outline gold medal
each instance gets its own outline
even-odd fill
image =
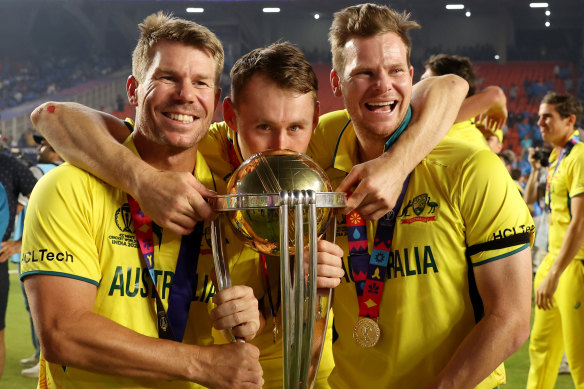
[[[366,317],[360,317],[354,327],[353,332],[353,337],[357,344],[364,348],[369,348],[373,347],[377,344],[379,340],[381,335],[379,326],[376,320]]]

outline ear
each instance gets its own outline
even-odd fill
[[[138,95],[137,91],[138,87],[138,82],[134,76],[130,75],[127,80],[126,89],[127,94],[129,103],[132,106],[137,106],[138,102]]]
[[[235,117],[235,111],[234,104],[230,97],[228,95],[223,101],[223,116],[225,121],[230,128],[236,132],[237,132],[237,125]]]
[[[320,110],[320,105],[319,101],[316,101],[315,106],[315,108],[313,120],[313,127],[312,129],[314,130],[318,124],[319,120]]]
[[[413,66],[410,66],[409,72],[410,74],[411,79],[413,80],[414,70]]]
[[[334,96],[338,97],[342,97],[342,93],[340,83],[340,79],[338,74],[335,69],[332,69],[330,75],[330,81],[332,89]]]
[[[576,122],[576,116],[575,114],[571,114],[567,119],[568,119],[568,124],[573,130],[577,129],[575,128]]]

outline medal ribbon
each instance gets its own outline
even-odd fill
[[[379,314],[379,309],[384,286],[396,218],[403,201],[411,175],[411,172],[406,179],[399,197],[393,209],[379,220],[375,235],[372,253],[368,254],[368,241],[366,223],[359,213],[353,210],[346,216],[346,220],[350,260],[359,304],[359,317],[377,318]],[[408,126],[412,116],[412,109],[410,105],[403,121],[386,142],[384,146],[384,152],[395,142]]]
[[[550,177],[549,173],[546,181],[546,192],[548,197],[547,208],[548,213],[551,213],[551,182],[554,177],[561,162],[563,158],[569,154],[574,145],[580,142],[579,136],[573,135],[569,140],[564,147],[563,147],[557,162],[554,168],[554,171]]]
[[[152,220],[141,211],[139,205],[129,194],[128,201],[140,251],[150,275],[156,300],[157,320],[159,338],[169,339],[181,342],[183,338],[193,293],[195,276],[203,229],[203,223],[197,223],[192,233],[182,237],[180,250],[168,302],[168,314],[164,308],[156,280],[154,269],[154,249]]]
[[[405,181],[395,207],[378,221],[372,252],[368,254],[368,240],[365,220],[354,210],[349,213],[346,218],[349,249],[349,259],[351,263],[359,304],[359,317],[377,318],[379,314],[379,309],[384,286],[397,214],[402,205],[410,178],[410,173]]]

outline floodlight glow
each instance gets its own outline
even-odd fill
[[[471,16],[471,12],[470,11],[466,11],[465,15],[467,16],[465,17],[470,17]]]
[[[552,13],[548,10],[546,10],[545,13],[546,16],[550,16],[551,14]]]
[[[531,3],[528,5],[532,8],[546,8],[548,7],[548,3]]]
[[[278,13],[280,12],[280,8],[275,8],[277,7],[272,8],[270,7],[265,7],[267,8],[263,8],[263,12],[266,13]]]
[[[202,8],[196,8],[190,7],[185,10],[189,13],[203,13],[204,11],[204,9]]]
[[[546,27],[550,27],[550,22],[548,21],[546,21],[545,24]]]
[[[464,4],[448,4],[444,7],[449,10],[453,10],[464,9]]]
[[[314,14],[314,19],[318,20],[320,17],[321,16],[317,13]]]
[[[494,57],[495,60],[499,60],[500,58],[500,57],[497,53]]]

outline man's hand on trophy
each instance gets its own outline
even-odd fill
[[[328,296],[328,290],[334,288],[340,284],[340,280],[344,275],[344,271],[342,267],[342,263],[343,251],[341,247],[331,242],[322,239],[318,241],[317,248],[317,287],[319,290],[319,294]],[[305,267],[305,273],[308,277],[309,257],[308,247],[306,247],[304,251]]]
[[[202,377],[201,383],[210,388],[228,389],[237,388],[260,388],[264,385],[263,371],[259,362],[260,351],[257,347],[248,343],[228,343],[230,344],[210,346],[202,348],[199,360],[202,362],[196,366],[200,369],[197,373]]]
[[[205,199],[217,195],[214,191],[208,189],[197,180],[192,174],[183,172],[160,171],[149,169],[142,172],[141,176],[136,178],[136,189],[131,192],[132,196],[138,201],[143,212],[150,217],[157,224],[179,235],[186,235],[192,232],[197,221],[214,219],[216,215]]]
[[[241,338],[246,341],[251,341],[261,329],[260,322],[260,313],[258,307],[258,299],[254,296],[252,287],[241,285],[236,285],[219,292],[213,298],[213,302],[217,305],[210,313],[214,328],[221,330],[231,330],[233,335],[237,338]]]
[[[407,172],[404,176],[398,165],[389,165],[389,159],[385,158],[383,153],[383,155],[370,161],[353,166],[350,172],[335,190],[337,192],[341,192],[350,193],[352,188],[355,188],[348,198],[344,213],[347,214],[354,209],[364,218],[368,220],[377,220],[390,211],[395,205],[400,194],[404,182],[407,176]]]

